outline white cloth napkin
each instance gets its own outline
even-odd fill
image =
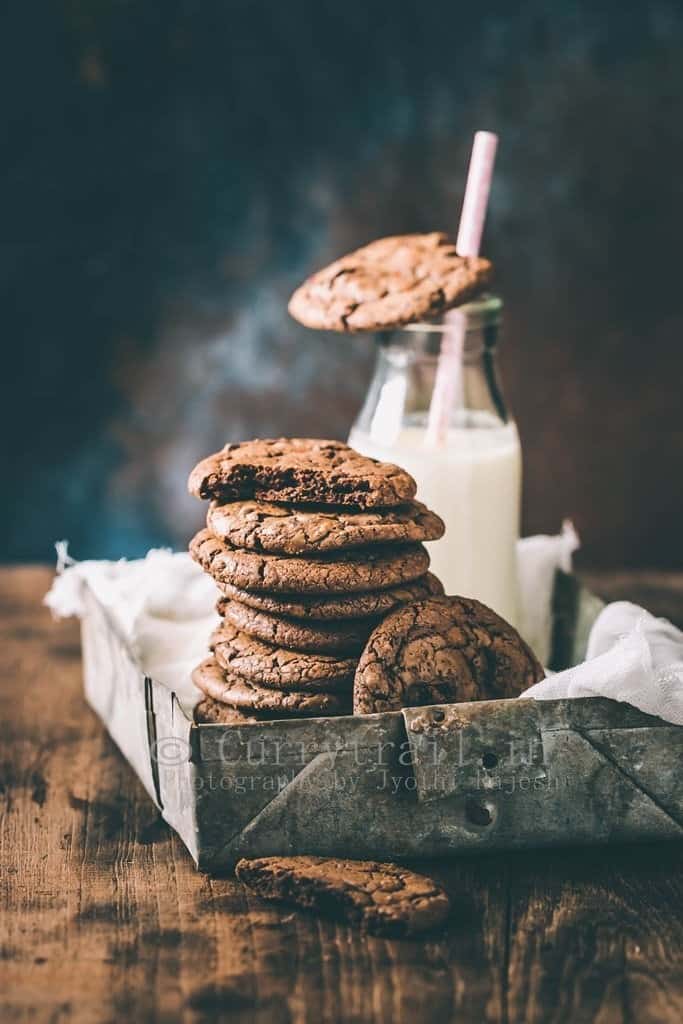
[[[552,597],[556,570],[571,573],[573,552],[579,547],[579,539],[571,522],[566,520],[559,535],[538,535],[520,539],[517,548],[517,556],[520,599],[520,631],[544,666],[548,663],[551,652],[552,630]]]
[[[591,631],[585,661],[577,666],[552,675],[528,689],[522,696],[526,698],[547,699],[600,696],[626,702],[649,714],[657,716],[676,725],[683,725],[683,633],[667,620],[656,618],[639,606],[626,602],[616,602],[606,606],[595,621]]]
[[[196,565],[187,553],[175,553],[165,550],[151,550],[143,560],[91,561],[76,562],[68,556],[66,542],[57,544],[58,561],[56,578],[44,601],[56,617],[84,616],[83,586],[86,582],[127,640],[144,673],[174,690],[183,704],[191,706],[198,698],[190,677],[192,670],[208,653],[208,637],[219,621],[215,606],[219,594],[213,580]]]
[[[207,653],[207,640],[218,619],[214,608],[218,592],[212,580],[185,554],[153,549],[143,560],[73,562],[68,555],[64,541],[58,544],[58,573],[45,601],[56,616],[83,615],[82,585],[86,582],[126,636],[144,672],[177,692],[182,704],[191,704],[197,699],[189,673]],[[606,606],[591,629],[585,663],[551,676],[527,690],[523,696],[544,699],[586,696],[602,696],[626,702],[676,724],[683,724],[683,634],[670,623],[624,601]],[[521,603],[521,632],[544,664],[550,653],[552,624],[551,603],[555,570],[571,571],[571,555],[580,543],[570,523],[565,524],[559,536],[539,536],[522,539],[518,545]]]

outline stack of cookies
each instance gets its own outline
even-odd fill
[[[444,593],[439,581],[428,572],[429,556],[422,542],[438,539],[445,530],[441,519],[415,500],[416,482],[401,468],[366,458],[340,442],[304,439],[281,439],[232,444],[197,464],[189,479],[190,493],[210,501],[206,527],[191,540],[190,554],[215,581],[221,594],[217,608],[222,620],[210,639],[211,655],[194,671],[193,680],[205,696],[195,712],[198,722],[237,723],[269,716],[337,715],[351,713],[353,680],[361,652],[376,625],[389,612],[402,604]]]

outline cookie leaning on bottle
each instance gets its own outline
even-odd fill
[[[292,295],[288,308],[291,316],[309,328],[347,332],[385,330],[431,318],[468,301],[484,290],[492,275],[492,264],[484,258],[459,256],[453,241],[443,232],[383,237],[344,256],[311,276]]]

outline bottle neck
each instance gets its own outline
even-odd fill
[[[455,375],[449,421],[451,429],[479,430],[500,428],[510,422],[510,414],[505,402],[497,368],[496,353],[500,330],[501,301],[491,295],[446,316],[442,322],[412,325],[402,329],[378,335],[378,353],[374,376],[363,408],[354,428],[384,440],[394,438],[403,426],[426,426],[433,394],[442,347],[450,347],[449,367]]]

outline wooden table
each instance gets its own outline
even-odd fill
[[[348,927],[257,900],[232,879],[198,875],[185,849],[162,820],[82,697],[78,627],[74,621],[55,623],[38,604],[51,579],[45,568],[14,568],[0,571],[3,658],[0,762],[0,1020],[5,1021],[154,1021],[355,1022],[536,1022],[658,1024],[683,1021],[683,844],[508,854],[431,863],[427,868],[449,888],[455,905],[448,929],[425,943],[364,937]],[[591,586],[604,593],[639,598],[646,594],[659,613],[683,611],[683,575],[620,574],[612,577],[591,575]]]

